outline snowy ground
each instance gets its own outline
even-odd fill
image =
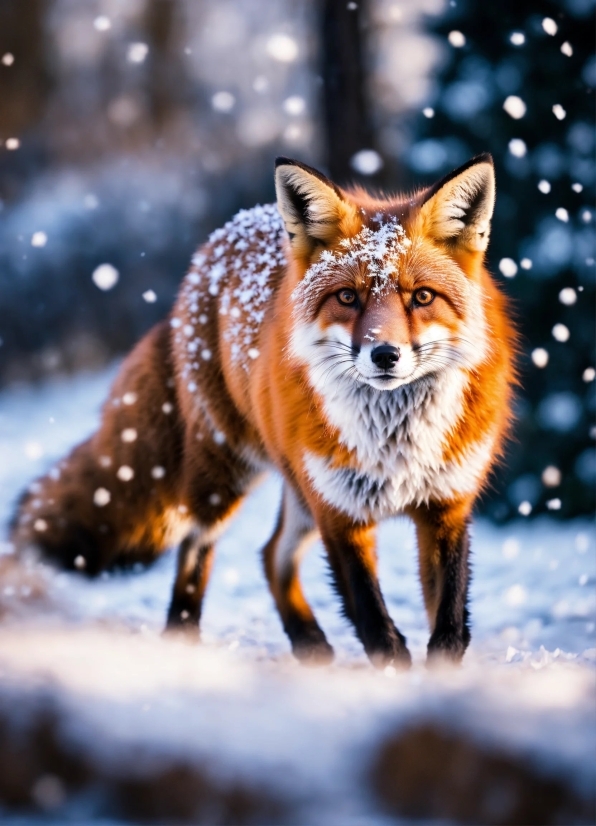
[[[187,760],[209,760],[215,772],[233,772],[245,782],[264,784],[273,797],[292,795],[292,814],[275,815],[290,822],[329,823],[385,823],[362,772],[385,736],[416,720],[434,721],[525,759],[528,755],[553,776],[567,778],[582,795],[593,780],[594,716],[592,712],[596,654],[596,538],[591,522],[520,521],[500,529],[479,520],[474,529],[472,602],[473,642],[462,669],[455,674],[428,674],[422,663],[428,634],[417,575],[413,532],[407,521],[389,521],[379,530],[380,581],[395,622],[406,636],[416,664],[410,674],[376,673],[367,663],[358,640],[338,612],[319,544],[312,549],[303,566],[304,589],[337,655],[335,666],[314,672],[294,665],[262,573],[259,551],[272,530],[279,498],[279,482],[272,477],[256,490],[220,544],[203,614],[203,647],[193,648],[160,637],[174,573],[174,554],[168,554],[148,571],[107,575],[94,582],[46,569],[14,574],[5,527],[16,497],[28,482],[94,428],[113,370],[61,380],[38,387],[13,388],[0,396],[0,562],[4,562],[4,582],[0,581],[0,713],[17,691],[34,705],[48,695],[75,732],[74,739],[111,751],[117,742],[119,754],[184,755]],[[31,792],[34,804],[80,821],[101,811],[86,799],[74,803],[63,790],[53,795]]]

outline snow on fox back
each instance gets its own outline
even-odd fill
[[[204,362],[209,362],[213,357],[214,330],[210,328],[210,308],[217,304],[219,316],[226,317],[224,338],[229,342],[232,360],[241,364],[247,371],[251,359],[259,358],[257,344],[260,327],[273,292],[273,279],[286,262],[282,244],[284,232],[282,220],[275,204],[269,204],[238,212],[229,222],[212,233],[204,247],[194,255],[189,272],[183,282],[178,303],[171,324],[175,331],[174,341],[179,351],[183,349],[187,353],[180,373],[190,393],[195,393],[200,385],[198,374]]]

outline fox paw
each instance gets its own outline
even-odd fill
[[[328,643],[322,630],[316,624],[303,626],[298,634],[295,633],[292,642],[292,650],[295,657],[302,663],[306,665],[325,665],[331,663],[334,657],[334,652],[332,646]]]
[[[368,657],[373,665],[377,668],[382,669],[388,666],[393,666],[399,669],[406,669],[410,668],[412,661],[411,655],[406,645],[405,637],[398,632],[388,638],[377,644],[366,648]]]
[[[450,629],[446,631],[434,632],[429,641],[427,651],[427,665],[432,666],[446,664],[456,665],[460,663],[465,653],[469,640],[469,635]]]
[[[200,641],[200,632],[197,619],[190,616],[186,610],[181,612],[170,612],[163,634],[169,638],[182,640],[186,642],[193,643]]]

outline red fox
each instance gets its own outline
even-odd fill
[[[283,496],[276,528],[263,551],[265,574],[295,656],[302,660],[329,661],[334,653],[304,596],[299,577],[300,556],[317,532],[321,536],[342,607],[374,665],[409,665],[411,656],[386,607],[376,574],[375,529],[379,520],[403,513],[415,521],[423,595],[430,626],[429,657],[460,661],[470,640],[468,609],[470,515],[509,432],[516,338],[501,295],[483,264],[495,196],[492,156],[484,154],[412,196],[378,199],[359,189],[341,189],[315,169],[288,158],[276,159],[276,203],[242,211],[209,238],[193,258],[170,317],[150,331],[125,360],[104,407],[99,430],[24,493],[14,519],[12,536],[18,548],[36,546],[63,565],[94,575],[112,565],[150,559],[179,542],[177,572],[166,626],[197,632],[216,540],[257,476],[273,467],[283,476]]]

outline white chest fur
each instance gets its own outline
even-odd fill
[[[305,467],[315,489],[327,502],[356,519],[381,519],[401,512],[408,506],[474,491],[491,457],[492,437],[473,444],[458,461],[444,462],[442,456],[445,439],[462,414],[463,395],[468,375],[462,370],[450,370],[438,376],[429,376],[391,391],[379,391],[367,385],[347,380],[335,381],[320,388],[324,410],[329,422],[338,429],[340,441],[352,452],[349,466],[336,467],[326,458],[310,452],[304,454]]]

